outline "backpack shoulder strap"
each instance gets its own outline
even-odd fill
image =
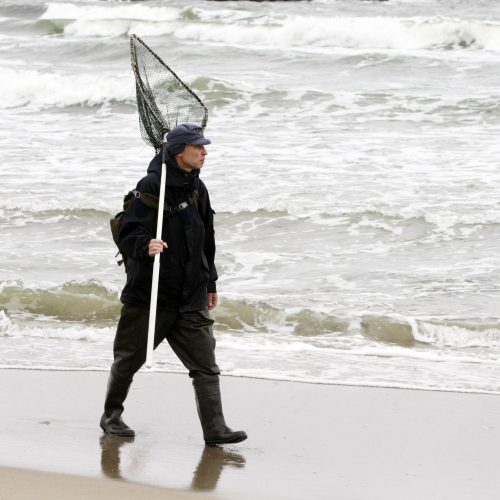
[[[151,208],[157,209],[159,204],[159,198],[153,194],[147,193],[142,193],[137,190],[132,190],[125,196],[124,205],[124,209],[126,209],[125,204],[128,201],[127,207],[129,205],[132,198],[133,197],[140,199],[145,205]],[[167,217],[173,215],[182,211],[192,205],[196,204],[199,197],[199,193],[198,190],[194,190],[191,197],[188,198],[187,202],[181,202],[178,206],[172,207],[166,204],[164,206],[164,212],[166,213]]]
[[[130,195],[141,200],[145,205],[151,208],[158,208],[159,201],[158,197],[152,194],[148,193],[142,193],[137,190],[133,190],[129,192],[129,193],[126,197]]]

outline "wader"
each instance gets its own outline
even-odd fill
[[[214,350],[216,342],[212,330],[213,321],[208,314],[208,310],[181,312],[174,310],[159,310],[157,312],[154,345],[155,349],[165,338],[183,365],[187,368],[192,379],[195,392],[198,412],[206,445],[211,445],[241,442],[248,436],[242,431],[234,432],[226,426],[222,410],[219,382],[220,371],[216,363]],[[100,424],[102,429],[109,435],[132,436],[136,434],[122,420],[121,415],[124,409],[123,405],[134,376],[145,362],[149,316],[149,309],[124,304],[122,309],[113,346],[114,360],[110,373],[102,418]]]

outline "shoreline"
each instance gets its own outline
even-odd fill
[[[158,372],[138,372],[125,405],[124,420],[137,432],[134,439],[106,437],[98,427],[108,373],[93,371],[49,371],[8,369],[0,371],[3,397],[0,401],[0,426],[2,437],[0,456],[0,476],[23,469],[25,487],[36,484],[40,473],[47,476],[47,484],[55,484],[49,474],[71,475],[63,490],[75,489],[82,499],[95,480],[124,488],[123,499],[136,487],[159,488],[164,498],[204,497],[243,500],[256,499],[351,498],[371,500],[494,499],[500,487],[495,468],[500,459],[500,399],[497,395],[286,382],[222,376],[221,383],[225,417],[230,428],[247,430],[249,437],[244,443],[217,448],[204,447],[190,380],[187,375]],[[6,496],[4,482],[0,480],[0,498],[7,500],[25,500],[12,490]]]
[[[231,378],[248,380],[313,385],[339,387],[351,387],[355,388],[401,390],[447,393],[488,395],[493,396],[500,396],[500,391],[495,391],[447,387],[425,387],[413,385],[395,384],[391,384],[347,382],[333,382],[315,381],[303,379],[276,378],[260,377],[253,375],[237,375],[229,373],[224,373],[220,375],[226,379]],[[33,367],[13,367],[0,365],[0,372],[5,371],[31,371],[73,373],[109,373],[109,369],[97,368],[82,369],[80,368],[59,368],[61,367],[50,368],[37,366]],[[142,368],[140,373],[145,373],[163,375],[179,375],[183,376],[185,372],[164,370],[158,371],[149,371]]]

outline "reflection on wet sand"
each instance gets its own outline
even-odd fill
[[[214,490],[216,487],[224,467],[241,468],[245,465],[245,458],[240,454],[233,451],[227,451],[221,447],[211,447],[205,446],[198,465],[194,472],[191,488],[195,490]]]
[[[134,442],[134,437],[123,437],[104,435],[100,438],[101,454],[101,469],[104,475],[113,479],[122,479],[120,467],[120,449],[123,445]]]
[[[240,454],[234,451],[225,449],[221,447],[211,447],[205,446],[198,463],[194,471],[191,483],[191,489],[199,491],[208,491],[215,490],[225,467],[234,468],[243,468],[246,462],[245,458]],[[99,440],[101,452],[101,469],[103,474],[109,478],[128,480],[122,475],[121,464],[121,459],[122,447],[133,444],[135,437],[120,437],[116,436],[102,435]],[[126,454],[133,453],[133,450],[127,450]]]

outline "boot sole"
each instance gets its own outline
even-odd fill
[[[243,441],[247,439],[247,436],[238,436],[232,439],[222,441],[218,440],[214,441],[205,441],[206,446],[214,446],[226,444],[235,444]]]
[[[109,436],[128,437],[135,437],[135,432],[133,431],[125,433],[125,432],[122,433],[110,432],[102,425],[100,425],[101,428],[105,434]]]

